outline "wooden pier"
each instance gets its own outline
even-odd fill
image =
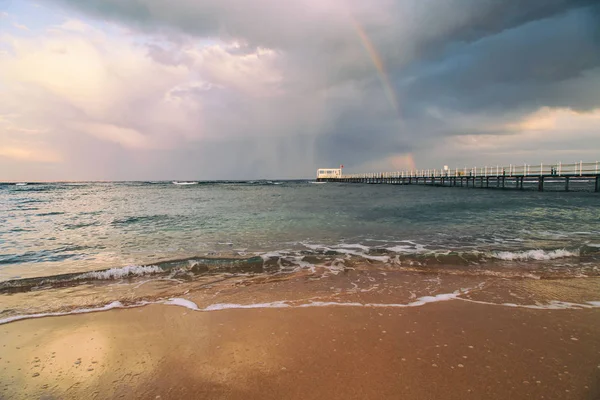
[[[388,172],[357,174],[342,174],[337,177],[318,177],[316,181],[329,182],[375,184],[416,185],[427,185],[432,186],[500,189],[532,190],[543,191],[547,190],[562,191],[589,191],[600,192],[600,162],[580,162],[571,164],[531,164],[500,166],[491,166],[456,169],[422,169]]]

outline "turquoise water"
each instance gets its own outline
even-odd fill
[[[142,182],[6,185],[0,186],[0,281],[101,270],[118,267],[159,264],[169,260],[194,258],[221,259],[248,259],[268,253],[306,255],[343,254],[379,262],[394,257],[416,259],[424,266],[448,263],[456,265],[496,265],[500,262],[548,261],[546,270],[564,274],[576,267],[577,271],[594,274],[600,246],[600,197],[593,193],[547,193],[383,185],[339,184],[332,183],[318,184],[306,181],[207,182],[190,185]]]
[[[565,193],[329,183],[319,184],[307,181],[207,182],[185,185],[168,182],[142,182],[0,185],[0,324],[33,317],[142,306],[151,303],[179,305],[207,311],[234,307],[347,305],[410,306],[457,299],[501,305],[550,308],[585,308],[600,306],[600,197],[593,193]]]

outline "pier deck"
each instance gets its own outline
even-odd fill
[[[500,189],[574,191],[589,191],[600,192],[600,164],[596,162],[579,162],[571,164],[539,164],[535,165],[527,164],[519,165],[478,167],[458,169],[424,169],[388,172],[357,174],[343,174],[339,177],[333,178],[317,178],[317,181],[328,182],[375,184],[416,185],[425,185],[445,187],[458,187]]]

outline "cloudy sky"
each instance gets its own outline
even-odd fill
[[[344,164],[348,173],[411,168],[438,168],[445,164],[462,167],[517,163],[595,161],[600,158],[600,5],[594,0],[168,0],[0,0],[0,180],[233,179],[313,177],[317,168]]]

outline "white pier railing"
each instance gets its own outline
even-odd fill
[[[573,163],[564,163],[560,162],[553,164],[510,164],[506,166],[495,165],[479,167],[468,167],[449,169],[415,169],[387,172],[355,174],[343,174],[341,179],[396,178],[414,178],[459,177],[498,177],[503,176],[507,177],[562,176],[594,176],[600,175],[600,165],[598,161],[594,162],[586,162],[581,161]]]

